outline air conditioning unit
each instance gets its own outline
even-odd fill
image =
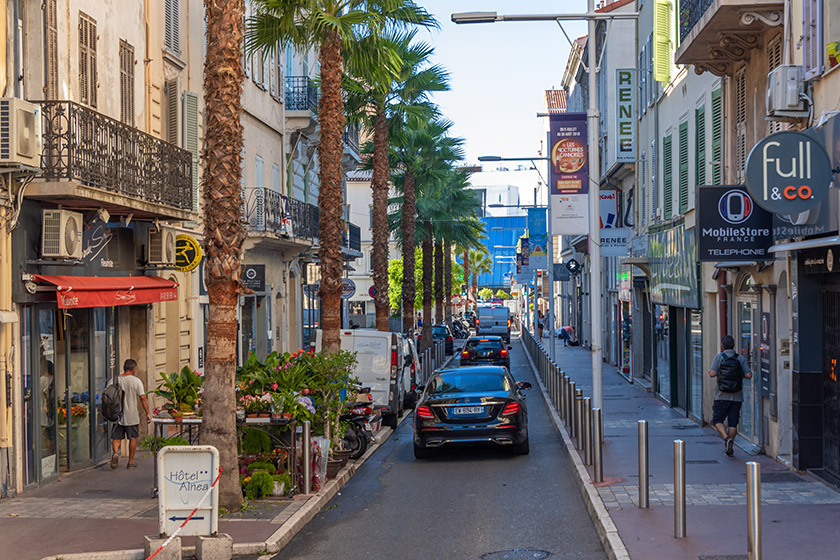
[[[42,213],[41,256],[45,258],[61,258],[80,259],[82,255],[83,221],[82,213],[60,209],[54,210],[43,209]]]
[[[42,122],[40,106],[17,98],[0,98],[0,166],[7,167],[22,167],[34,169],[41,169],[42,138],[41,127]]]
[[[804,86],[802,66],[798,65],[782,65],[769,72],[768,77],[766,100],[767,118],[771,120],[787,120],[807,117],[809,112],[802,95],[804,94]]]
[[[150,228],[148,231],[148,241],[147,246],[148,264],[153,265],[174,265],[176,261],[176,231],[171,227],[160,226],[158,229]]]

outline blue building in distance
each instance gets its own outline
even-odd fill
[[[493,272],[478,275],[478,289],[490,288],[494,291],[501,289],[509,293],[511,280],[516,275],[515,248],[520,237],[524,234],[526,229],[527,216],[486,216],[480,219],[484,224],[488,253],[493,262]]]

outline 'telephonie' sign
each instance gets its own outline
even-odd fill
[[[772,260],[773,256],[768,251],[773,242],[772,233],[772,214],[755,204],[743,186],[738,185],[730,186],[698,186],[697,191],[697,225],[696,229],[698,260],[710,262]]]

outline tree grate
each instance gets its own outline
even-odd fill
[[[522,548],[486,553],[480,556],[480,560],[541,560],[549,557],[553,554],[545,550]]]

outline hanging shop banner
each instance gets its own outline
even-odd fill
[[[699,260],[713,262],[736,261],[773,260],[773,255],[767,251],[772,244],[772,214],[755,204],[744,186],[734,185],[730,186],[698,186],[696,195],[697,223],[696,231],[697,253]]]
[[[551,195],[552,231],[553,235],[573,235],[588,234],[589,230],[588,203],[588,194],[578,194],[576,195]]]
[[[771,390],[771,339],[770,328],[771,322],[770,313],[766,312],[762,312],[760,316],[759,359],[760,381],[760,388],[762,396],[769,398]]]
[[[552,113],[550,117],[550,156],[549,175],[550,191],[552,195],[565,195],[584,194],[588,193],[587,128],[586,113]]]
[[[618,205],[618,191],[614,190],[600,190],[599,212],[600,216],[600,228],[610,228],[617,227]]]
[[[600,230],[601,252],[601,257],[623,257],[629,255],[628,247],[630,230],[626,228],[608,228]]]
[[[694,236],[694,232],[686,232],[684,222],[680,221],[670,227],[651,229],[648,237],[649,241],[648,255],[649,261],[651,301],[658,304],[689,308],[699,308],[699,299],[697,273],[697,260]]]
[[[176,261],[175,265],[181,272],[189,272],[195,269],[198,265],[202,258],[202,251],[199,243],[193,236],[182,234],[176,236]]]
[[[616,155],[615,160],[619,162],[634,162],[636,158],[635,137],[635,125],[636,119],[634,114],[635,102],[635,93],[636,69],[631,68],[616,69],[616,143]]]
[[[529,268],[536,269],[546,270],[548,266],[547,239],[547,212],[545,208],[528,208],[527,223],[529,239]]]
[[[832,180],[831,165],[825,148],[811,136],[800,132],[785,131],[769,135],[757,143],[751,151],[746,161],[746,185],[755,202],[770,212],[791,215],[802,213],[814,207],[825,198]]]

